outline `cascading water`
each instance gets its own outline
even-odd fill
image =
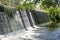
[[[19,30],[22,29],[26,29],[30,27],[33,27],[34,25],[33,19],[31,15],[30,11],[27,12],[23,10],[19,10],[21,11],[16,11],[16,13],[12,15],[14,15],[14,18],[10,18],[5,14],[7,13],[2,13],[0,14],[1,16],[2,21],[6,24],[2,25],[2,24],[1,22],[1,26],[6,26],[5,28],[8,28],[6,30],[8,31],[6,32],[4,28],[4,31],[6,33],[7,33],[13,31]],[[2,14],[4,15],[1,15]],[[3,18],[3,19],[2,20],[2,18]],[[4,22],[4,20],[5,20],[5,21]],[[1,29],[2,29],[2,28],[1,27]],[[3,32],[3,31],[2,30],[2,32]]]
[[[32,16],[31,12],[29,10],[25,11],[27,12],[27,14],[31,27],[33,27],[34,29],[35,23]]]
[[[13,13],[13,17],[15,18],[11,18],[10,21],[11,27],[13,31],[15,31],[19,30],[24,29],[22,21],[20,16],[19,11],[16,11],[16,13]]]
[[[20,12],[21,18],[25,29],[26,28],[31,27],[28,17],[26,11],[22,10],[20,10]]]
[[[0,12],[0,28],[1,34],[4,34],[12,31],[11,28],[8,17],[7,16],[4,12]]]
[[[15,20],[23,26],[23,24],[21,18],[19,11],[16,11],[15,16]]]

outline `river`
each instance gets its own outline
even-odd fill
[[[52,29],[50,27],[47,28],[47,27],[35,27],[35,28],[30,27],[28,28],[28,31],[25,30],[23,29],[18,31],[11,32],[11,33],[5,34],[3,36],[1,36],[2,38],[0,38],[1,40],[60,40],[60,27],[52,28]],[[49,30],[50,29],[50,30]],[[53,30],[52,30],[53,29]]]

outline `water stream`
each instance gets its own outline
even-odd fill
[[[59,27],[53,31],[47,31],[49,30],[45,27],[40,27],[38,28],[29,28],[29,30],[27,31],[23,29],[18,31],[12,32],[1,36],[0,39],[5,40],[60,40],[60,27]]]

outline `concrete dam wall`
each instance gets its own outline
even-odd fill
[[[0,12],[0,34],[5,34],[10,32],[19,30],[23,29],[28,30],[27,28],[31,27],[34,28],[34,26],[41,23],[48,22],[49,20],[49,18],[46,13],[42,12],[34,11],[25,10],[27,11],[23,10],[16,10],[14,14],[13,12],[13,17],[15,18],[9,18],[5,12]]]

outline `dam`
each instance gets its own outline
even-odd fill
[[[25,28],[23,29],[28,30],[27,28],[30,27],[34,28],[34,24],[35,26],[33,18],[30,11],[20,10],[16,10],[14,14],[13,12],[13,17],[15,18],[9,18],[7,14],[6,15],[6,11],[5,13],[3,8],[3,10],[0,9],[0,27],[1,31],[0,29],[1,34],[3,34],[7,33],[21,29]],[[0,6],[0,8],[1,8],[1,7]],[[15,24],[14,25],[14,23],[15,23]],[[18,25],[19,25],[19,26],[18,27]]]
[[[14,13],[12,12],[13,18],[10,18],[9,15],[7,14],[7,12],[5,12],[6,10],[4,9],[4,7],[2,6],[0,7],[0,28],[1,29],[0,32],[1,32],[1,34],[6,34],[7,33],[13,32],[13,31],[20,30],[20,29],[25,29],[25,30],[28,30],[30,26],[31,28],[35,28],[35,27],[37,24],[39,24],[44,21],[43,19],[47,19],[45,20],[46,22],[49,21],[49,19],[48,16],[46,15],[46,13],[43,12],[38,12],[38,11],[22,10],[20,9],[20,10],[15,10]],[[44,15],[44,17],[42,17]],[[36,18],[38,18],[38,20]],[[40,17],[41,19],[39,19]],[[42,18],[44,18],[42,19]],[[42,21],[41,20],[42,19]],[[2,10],[1,9],[2,9]],[[7,10],[8,11],[8,10]],[[39,16],[40,15],[40,16]],[[36,16],[36,17],[35,16]],[[38,23],[37,23],[38,22]]]

